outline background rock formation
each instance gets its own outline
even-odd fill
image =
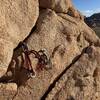
[[[3,99],[6,100],[11,98],[14,100],[67,100],[99,100],[100,96],[100,75],[99,77],[100,71],[100,61],[99,63],[100,57],[100,40],[96,35],[94,31],[88,27],[80,17],[75,18],[77,17],[70,15],[72,14],[67,14],[62,11],[59,13],[55,10],[55,6],[54,8],[48,7],[50,6],[41,8],[42,3],[45,4],[53,2],[52,0],[41,0],[40,3],[40,9],[39,16],[35,25],[34,30],[24,41],[28,46],[30,50],[34,50],[38,51],[45,48],[48,58],[50,58],[52,65],[47,64],[48,68],[49,69],[44,69],[40,71],[36,70],[35,62],[33,61],[37,60],[31,55],[30,56],[33,67],[33,68],[36,72],[36,76],[33,78],[28,78],[28,70],[22,69],[21,68],[23,60],[21,58],[21,48],[18,46],[14,51],[13,57],[8,69],[7,73],[2,77],[0,78],[0,82],[6,82],[6,84],[10,82],[12,82],[16,83],[18,88],[15,88],[13,93],[11,94],[13,95],[6,96],[6,94],[2,95]],[[63,5],[56,4],[56,0],[55,0],[54,4],[57,5],[58,9],[64,6],[69,12],[70,10]],[[3,88],[3,90],[1,89],[2,94],[6,88]],[[68,2],[72,5],[70,0],[65,0]],[[64,0],[60,1],[64,2]],[[78,13],[77,11],[78,15],[81,15]],[[68,3],[67,6],[69,7]],[[72,10],[71,13],[73,13]]]
[[[93,16],[87,17],[85,19],[85,21],[89,27],[91,27],[96,33],[100,38],[100,13],[96,13],[92,15]]]

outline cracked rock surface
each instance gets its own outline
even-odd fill
[[[37,70],[37,65],[38,59],[34,58],[32,54],[29,56],[30,58],[33,70],[36,72],[36,76],[31,78],[28,77],[29,73],[29,71],[25,69],[22,69],[23,63],[25,59],[25,55],[22,51],[20,46],[17,47],[14,51],[12,59],[8,67],[8,69],[6,73],[0,79],[0,99],[5,100],[99,100],[100,98],[100,40],[92,29],[88,27],[80,17],[76,17],[70,14],[64,14],[67,12],[63,12],[62,8],[66,9],[72,13],[74,13],[67,8],[62,4],[65,2],[70,2],[65,4],[69,7],[69,3],[70,3],[71,6],[72,4],[70,0],[61,0],[60,6],[58,1],[56,0],[40,0],[39,2],[40,6],[39,11],[39,16],[37,20],[37,22],[33,28],[30,34],[24,41],[27,45],[29,49],[29,50],[33,50],[38,51],[44,49],[48,58],[49,58],[51,62],[52,63],[47,65],[47,69]],[[46,4],[49,3],[52,5],[46,7],[44,4]],[[8,47],[3,44],[5,42],[1,42],[6,49]],[[57,12],[57,10],[61,11],[60,13]],[[80,15],[79,11],[77,13]],[[35,1],[37,0],[32,0]],[[55,7],[53,8],[50,7]]]

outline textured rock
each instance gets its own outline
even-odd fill
[[[71,0],[39,0],[40,6],[41,7],[45,8],[49,8],[55,10],[55,11],[63,13],[63,12],[67,12],[69,8],[73,7],[72,6]]]
[[[83,19],[82,15],[79,13],[80,12],[76,10],[73,5],[71,1],[72,0],[39,0],[40,6],[42,8],[48,8],[53,10],[58,13],[66,13],[74,17],[78,18]]]
[[[18,83],[18,80],[23,85],[18,88],[18,92],[14,99],[15,100],[26,100],[27,97],[29,100],[33,100],[33,98],[36,100],[40,100],[40,98],[44,100],[46,98],[49,100],[57,98],[57,94],[65,85],[65,83],[68,79],[68,83],[67,85],[69,93],[67,97],[66,96],[66,92],[65,92],[63,100],[71,98],[78,98],[78,100],[80,100],[79,97],[81,98],[79,94],[81,90],[77,85],[77,83],[75,88],[75,81],[79,80],[78,79],[74,80],[72,77],[75,72],[75,75],[79,74],[79,79],[81,79],[81,81],[88,82],[85,84],[89,84],[88,81],[90,81],[91,89],[88,91],[93,91],[95,94],[95,90],[93,86],[93,78],[92,76],[87,79],[81,78],[80,74],[84,75],[82,77],[87,75],[88,74],[90,75],[99,64],[98,59],[99,61],[99,46],[97,50],[94,46],[98,46],[100,45],[99,39],[95,34],[83,21],[79,22],[78,19],[77,19],[65,14],[57,14],[53,11],[49,9],[46,10],[42,10],[40,11],[40,15],[37,22],[35,31],[34,31],[26,41],[27,44],[30,50],[33,49],[37,51],[42,50],[40,49],[45,49],[52,62],[52,68],[47,70],[43,69],[42,71],[36,71],[36,77],[32,78],[28,80],[27,75],[24,74],[28,72],[26,71],[19,71],[19,73],[16,73],[17,77],[18,78],[14,77]],[[90,45],[94,44],[93,49],[85,49]],[[89,56],[90,58],[85,58],[83,59],[83,55],[87,55],[85,57]],[[93,55],[93,59],[97,59],[92,62],[91,60]],[[91,63],[95,64],[95,66],[91,65],[88,65]],[[33,64],[34,59],[32,58],[31,60]],[[76,68],[73,68],[73,67],[75,63]],[[86,94],[86,89],[85,91],[81,91]],[[81,56],[82,58],[83,60],[80,62]],[[97,53],[98,57],[96,58],[95,54],[96,55]],[[19,63],[16,68],[19,68]],[[87,69],[87,66],[91,66]],[[62,78],[64,79],[62,81],[60,78]],[[74,87],[75,89],[74,93],[73,91]],[[63,77],[63,73],[65,76],[64,78]],[[86,70],[87,71],[85,73],[84,70]],[[69,95],[72,93],[74,95]],[[70,72],[70,68],[72,69]],[[86,65],[83,64],[86,63]],[[63,97],[60,98],[59,100]]]
[[[3,68],[7,67],[9,63],[11,60],[12,55],[14,46],[13,47],[13,43],[8,41],[1,38],[0,39],[0,67],[4,67]]]
[[[100,76],[99,78],[100,70],[100,61],[99,63],[100,57],[100,48],[96,48],[93,46],[89,47],[88,47],[84,53],[80,56],[79,60],[72,65],[71,68],[68,69],[62,76],[56,84],[54,88],[52,90],[48,95],[46,99],[47,100],[62,100],[60,99],[64,100],[68,99],[69,100],[99,100],[100,98]]]
[[[100,96],[100,67],[99,69],[100,63],[100,39],[96,36],[95,32],[86,25],[83,20],[73,17],[67,14],[61,13],[56,13],[55,10],[47,9],[40,9],[40,13],[35,28],[34,26],[34,31],[25,41],[29,48],[29,50],[34,50],[38,51],[42,49],[44,49],[46,52],[47,57],[50,58],[52,64],[48,64],[47,67],[51,67],[49,68],[40,70],[36,70],[36,66],[38,61],[38,59],[34,59],[34,56],[30,55],[31,60],[33,68],[36,72],[36,76],[32,78],[28,77],[30,73],[28,70],[22,69],[23,65],[23,61],[25,61],[25,57],[22,60],[22,56],[26,56],[23,54],[20,47],[15,50],[14,53],[12,60],[10,64],[7,72],[4,76],[4,77],[0,78],[0,82],[15,82],[18,86],[18,88],[16,94],[11,98],[14,100],[45,100],[95,100],[99,100]],[[6,96],[6,100],[9,98],[7,97]]]
[[[11,83],[5,84],[0,83],[0,99],[3,100],[7,100],[7,99],[11,100],[15,95],[17,91],[17,85],[15,83]]]
[[[25,39],[29,34],[31,30],[34,26],[36,22],[38,15],[39,10],[38,9],[38,0],[9,0],[3,1],[5,0],[1,0],[0,3],[0,67],[6,67],[7,69],[7,65],[8,67],[10,60],[11,62],[11,58],[13,53],[13,49],[17,46],[19,42]]]
[[[7,68],[0,67],[0,76],[1,78],[3,74],[4,75],[7,71]]]

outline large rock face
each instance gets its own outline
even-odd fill
[[[21,52],[21,47],[17,48],[14,52],[12,60],[10,64],[7,72],[4,76],[0,78],[0,82],[15,82],[18,86],[16,94],[10,95],[9,97],[4,94],[3,96],[1,95],[6,100],[10,98],[10,99],[17,100],[66,100],[99,100],[100,96],[100,64],[99,59],[100,61],[100,39],[96,36],[95,32],[86,25],[83,20],[62,12],[58,14],[55,10],[49,9],[47,7],[43,7],[46,9],[40,9],[39,17],[37,21],[36,25],[34,28],[34,32],[28,36],[28,37],[25,41],[29,48],[29,50],[34,50],[38,51],[44,49],[46,52],[47,57],[50,58],[51,64],[50,63],[47,65],[47,69],[37,70],[37,65],[38,59],[36,58],[31,54],[30,57],[33,69],[34,69],[36,73],[36,77],[30,78],[28,76],[30,72],[28,70],[22,69],[23,64],[24,66],[23,61],[25,61],[25,54]],[[5,89],[0,91],[3,92],[7,90]],[[41,0],[41,3],[45,1]]]
[[[85,49],[87,50],[84,52],[83,53],[75,63],[60,77],[59,81],[57,81],[55,87],[51,90],[47,96],[46,100],[66,100],[66,97],[69,100],[99,100],[100,98],[100,91],[99,93],[100,87],[100,76],[99,78],[100,70],[100,61],[99,63],[100,57],[100,48],[92,46],[89,47]]]
[[[38,5],[38,0],[12,0],[8,1],[10,0],[3,1],[5,0],[1,0],[0,3],[0,67],[7,67],[11,59],[13,53],[13,49],[17,46],[19,42],[25,39],[29,34],[31,30],[34,26],[36,22],[38,15],[39,10],[37,9],[39,8]]]

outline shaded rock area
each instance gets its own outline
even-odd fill
[[[74,14],[76,10],[78,15],[83,16],[75,9],[70,0],[40,0],[39,3],[39,16],[36,23],[31,32],[27,38],[24,38],[24,43],[28,46],[27,51],[29,48],[29,51],[33,50],[37,51],[44,50],[45,55],[49,59],[49,63],[48,63],[40,68],[38,67],[40,61],[38,57],[36,58],[33,53],[28,52],[32,67],[35,74],[33,77],[30,77],[31,74],[29,70],[27,69],[29,65],[28,64],[28,59],[26,59],[26,55],[21,45],[19,44],[17,48],[14,51],[12,59],[8,67],[7,71],[0,79],[0,85],[1,83],[0,92],[0,98],[2,98],[2,100],[99,100],[100,96],[100,40],[96,35],[94,31],[85,24],[83,19],[79,17],[74,16],[66,12],[69,12],[73,14]],[[74,12],[68,9],[70,8],[70,7],[75,10]],[[11,88],[11,92],[8,93],[7,91],[10,91]],[[46,5],[43,4],[48,4]],[[65,13],[64,11],[65,8]],[[6,88],[8,87],[9,89]],[[6,92],[4,93],[5,90]]]

